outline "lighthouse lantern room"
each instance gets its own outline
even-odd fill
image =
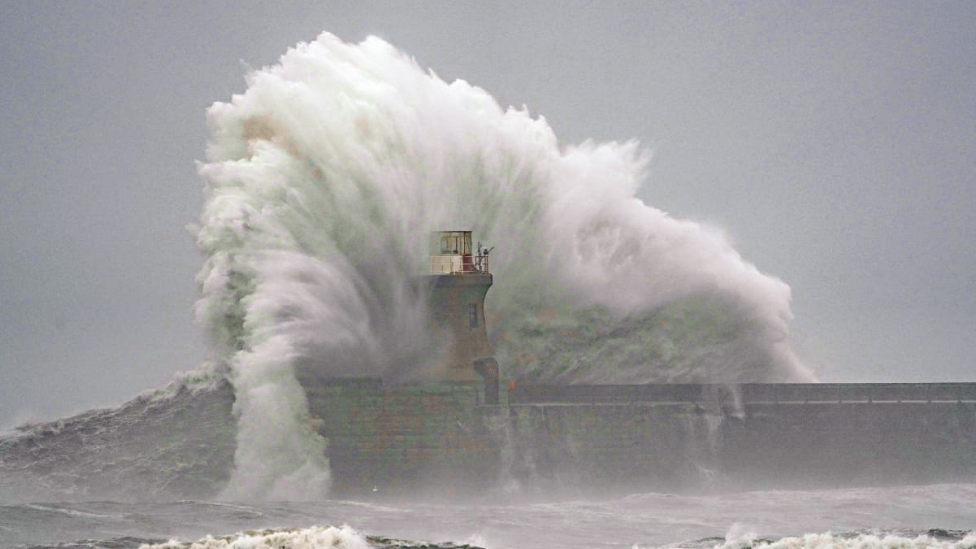
[[[488,274],[488,257],[489,249],[482,248],[479,241],[476,247],[472,247],[472,231],[439,231],[431,234],[430,243],[430,274],[435,275],[449,274],[453,275],[464,274]]]

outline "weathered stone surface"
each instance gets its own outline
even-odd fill
[[[375,488],[385,494],[412,492],[472,490],[491,483],[497,451],[479,420],[480,389],[476,385],[459,383],[385,387],[375,382],[312,383],[307,379],[302,381],[308,393],[310,411],[321,435],[328,440],[328,450],[336,495],[371,492]]]
[[[319,432],[327,439],[337,495],[363,493],[376,488],[385,494],[429,492],[448,495],[477,494],[499,487],[517,485],[526,490],[574,492],[729,488],[770,488],[918,483],[973,479],[976,468],[976,384],[886,385],[615,386],[565,387],[548,390],[528,388],[510,395],[510,406],[485,406],[477,383],[384,387],[377,380],[347,381],[334,384],[304,382]]]

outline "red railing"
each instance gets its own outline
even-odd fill
[[[472,272],[487,274],[489,273],[489,255],[478,255],[476,256],[468,256],[472,258],[471,264]]]
[[[430,267],[431,274],[474,274],[478,273],[485,274],[489,274],[489,260],[488,255],[479,255],[461,254],[455,255],[452,254],[448,255],[437,255],[431,256]]]

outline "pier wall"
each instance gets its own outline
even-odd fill
[[[513,460],[505,473],[522,484],[558,487],[577,486],[588,491],[601,488],[614,491],[640,489],[677,491],[713,488],[742,489],[867,486],[976,480],[976,403],[942,402],[862,403],[748,404],[734,413],[687,404],[523,404],[510,406],[512,440],[507,449]]]
[[[976,383],[946,383],[942,384],[874,384],[610,385],[530,386],[516,389],[508,398],[514,431],[534,430],[534,435],[517,437],[518,443],[535,461],[547,463],[553,476],[579,485],[591,482],[599,486],[624,489],[636,482],[660,489],[692,489],[705,486],[754,489],[823,486],[876,485],[976,480]],[[546,438],[548,443],[529,449],[533,440]],[[544,417],[545,433],[538,427]]]
[[[428,489],[461,493],[492,484],[497,474],[498,448],[485,433],[479,405],[482,401],[479,384],[434,384],[411,386],[384,387],[376,378],[317,380],[299,377],[308,397],[313,428],[327,440],[327,452],[332,473],[334,494],[359,494],[382,490],[384,494],[417,493]]]
[[[857,402],[802,404],[748,404],[743,419],[724,422],[721,433],[721,470],[733,484],[759,488],[788,487],[910,484],[976,480],[976,403],[970,402]]]
[[[304,381],[316,430],[327,438],[336,494],[361,493],[376,487],[385,493],[434,491],[452,494],[476,493],[505,486],[549,492],[656,490],[823,487],[965,481],[976,480],[976,384],[832,384],[668,385],[519,387],[502,395],[503,405],[487,406],[477,383],[387,387],[374,380]]]

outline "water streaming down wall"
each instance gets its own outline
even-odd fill
[[[514,486],[529,493],[552,495],[590,495],[604,491],[618,491],[642,486],[660,491],[678,491],[710,481],[704,471],[712,467],[707,427],[710,416],[697,413],[690,405],[679,410],[659,408],[607,407],[596,410],[591,406],[521,405],[499,412],[507,416],[510,435],[497,440],[513,458],[499,468],[503,486]]]

